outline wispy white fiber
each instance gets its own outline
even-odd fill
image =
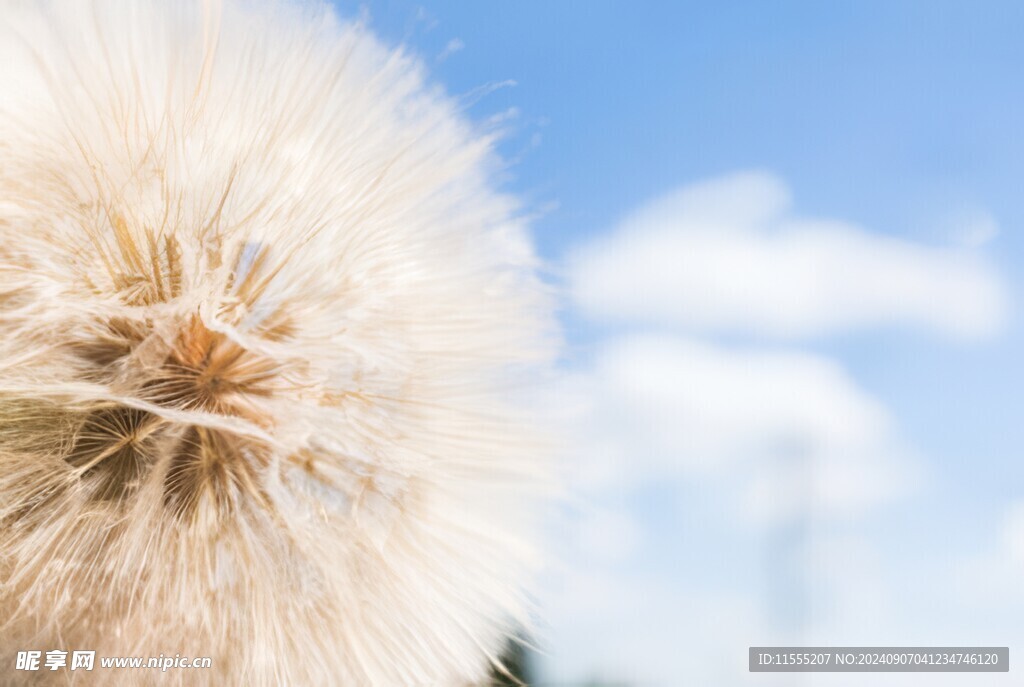
[[[545,435],[523,407],[521,388],[551,356],[550,307],[514,202],[493,190],[491,141],[466,124],[451,101],[425,84],[418,61],[383,47],[365,27],[340,21],[325,7],[257,0],[33,2],[0,0],[0,511],[0,661],[12,666],[17,649],[89,649],[106,656],[210,656],[210,671],[104,671],[102,685],[458,685],[482,681],[511,630],[530,619],[524,585],[538,560],[531,537],[536,503],[546,492]],[[24,675],[26,679],[90,685],[97,675],[65,670]]]

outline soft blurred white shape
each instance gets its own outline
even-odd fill
[[[970,208],[962,211],[952,218],[951,238],[966,247],[978,248],[989,244],[1000,235],[1000,227],[998,221],[990,212],[979,208]]]
[[[989,259],[967,248],[931,247],[867,231],[852,224],[830,220],[809,220],[790,215],[788,190],[781,180],[767,173],[742,173],[682,188],[638,210],[609,235],[582,246],[570,259],[568,276],[575,302],[593,319],[629,323],[645,323],[700,331],[744,333],[791,339],[885,325],[916,325],[960,338],[984,338],[998,331],[1005,317],[1005,292]],[[983,223],[979,230],[990,234],[992,225]]]
[[[856,382],[837,360],[820,353],[764,347],[765,337],[792,339],[892,325],[921,327],[959,338],[985,338],[1000,329],[1006,308],[1003,286],[989,259],[978,249],[999,231],[991,216],[976,213],[956,223],[966,231],[956,247],[932,247],[867,231],[845,222],[795,217],[786,183],[768,172],[747,172],[684,187],[633,212],[612,234],[584,243],[570,256],[567,273],[577,308],[598,323],[614,325],[593,346],[593,357],[567,375],[552,405],[569,416],[577,431],[570,480],[582,504],[566,555],[568,564],[544,608],[550,609],[553,659],[545,675],[555,682],[600,677],[634,684],[783,685],[864,685],[864,675],[765,675],[746,672],[747,645],[952,643],[972,641],[914,616],[906,581],[892,579],[891,556],[869,524],[882,506],[908,496],[922,484],[926,470],[902,438],[884,405]],[[1024,505],[1005,516],[1000,553],[978,563],[972,581],[1017,580],[1024,561]],[[957,676],[871,675],[872,685],[956,684]]]
[[[563,388],[568,399],[563,406],[575,408],[578,439],[576,486],[591,490],[620,490],[660,480],[711,480],[731,494],[740,518],[755,524],[770,524],[811,510],[819,514],[849,516],[907,491],[917,481],[913,461],[892,431],[886,410],[859,386],[832,360],[808,353],[772,352],[715,346],[678,337],[639,335],[614,338],[599,349],[591,369],[576,374]]]
[[[598,569],[576,571],[546,604],[561,620],[547,639],[558,648],[558,654],[544,664],[547,684],[587,684],[592,679],[597,684],[660,685],[786,685],[769,676],[748,674],[746,648],[770,637],[756,602],[748,595],[715,591],[702,593],[695,590],[683,590],[671,580],[644,574],[616,574]]]
[[[1001,529],[1001,537],[1006,556],[1010,563],[1016,567],[1020,573],[1024,574],[1024,500],[1013,503],[1009,506],[1004,516]]]
[[[643,542],[645,535],[639,522],[625,509],[589,504],[583,508],[575,525],[575,534],[580,551],[585,555],[604,562],[614,562],[626,560],[637,551]]]

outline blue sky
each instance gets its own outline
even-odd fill
[[[1019,3],[881,2],[686,3],[568,2],[475,3],[392,0],[368,4],[371,25],[387,42],[405,44],[423,59],[434,81],[467,103],[467,113],[477,121],[508,115],[501,153],[510,163],[505,184],[540,215],[533,226],[539,252],[564,279],[574,256],[632,226],[630,218],[673,191],[754,169],[786,187],[790,198],[785,217],[848,222],[869,237],[894,237],[938,257],[981,261],[1004,295],[999,325],[986,335],[967,339],[920,325],[913,315],[783,338],[751,327],[738,331],[671,320],[624,321],[587,311],[569,297],[563,317],[570,346],[565,365],[591,396],[601,360],[625,360],[614,346],[635,336],[697,344],[690,357],[725,352],[802,356],[792,364],[828,361],[848,378],[827,388],[830,400],[856,392],[883,409],[890,427],[871,439],[921,469],[912,489],[839,524],[809,515],[810,539],[830,552],[851,541],[868,587],[903,604],[892,619],[883,612],[834,621],[867,643],[883,642],[882,624],[905,628],[893,643],[918,644],[940,636],[954,643],[1011,643],[1024,638],[999,635],[995,628],[1013,627],[1013,618],[964,592],[973,582],[1000,584],[1024,571],[1014,552],[1014,505],[1024,498],[1024,423],[1020,419],[1024,340],[1020,314],[1024,211],[1024,41],[1024,6]],[[636,541],[614,555],[579,552],[579,562],[606,567],[608,584],[649,581],[652,595],[691,613],[721,615],[748,629],[763,621],[762,639],[789,622],[766,598],[801,577],[778,580],[772,557],[791,529],[740,526],[714,503],[735,477],[653,475],[624,490],[581,489],[612,517],[594,526]],[[610,630],[582,637],[565,610],[554,618],[545,676],[567,680],[608,674],[643,683],[673,682],[672,666],[630,668],[645,657],[645,648],[628,646]],[[825,608],[858,604],[844,596],[842,570],[828,577],[829,560],[844,568],[842,554],[822,557],[810,573],[827,570],[796,594]],[[745,653],[747,635],[724,628],[719,650]],[[715,664],[702,673],[720,684],[746,684]],[[809,623],[820,630],[806,641],[826,645],[844,633]],[[600,651],[621,653],[621,661],[601,664]],[[659,464],[663,470],[676,456],[663,446]],[[618,619],[614,607],[594,621]],[[943,285],[942,269],[929,284]],[[652,621],[650,633],[667,632]],[[658,647],[665,638],[644,637]]]
[[[454,94],[466,94],[492,83],[514,80],[517,85],[491,92],[470,111],[478,119],[515,107],[521,113],[502,152],[515,160],[510,187],[547,212],[534,226],[541,254],[556,262],[575,240],[609,228],[635,206],[678,185],[738,169],[769,168],[784,177],[794,189],[803,213],[846,218],[878,231],[942,243],[954,215],[979,210],[991,213],[1003,227],[994,256],[1019,291],[1013,264],[1024,251],[1024,241],[1012,228],[1024,223],[1024,83],[1018,66],[1024,62],[1024,8],[1018,3],[919,3],[650,3],[640,8],[631,3],[421,3],[404,1],[369,4],[373,25],[388,41],[404,41],[427,60],[436,79]],[[900,336],[865,340],[855,337],[820,343],[841,351],[865,384],[889,396],[911,427],[936,437],[935,449],[975,453],[1020,445],[1024,434],[1011,401],[1016,379],[1023,378],[1020,325],[1012,325],[997,342],[968,351],[929,343],[927,351]],[[959,391],[957,422],[950,422],[933,402],[936,380]],[[1024,478],[1024,466],[1008,467],[990,485],[1002,489],[1008,477]],[[466,46],[439,64],[433,59],[454,38]],[[590,328],[577,322],[569,335],[585,340]],[[960,432],[965,418],[976,428]]]

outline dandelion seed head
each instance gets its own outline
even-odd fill
[[[0,0],[0,277],[0,655],[34,645],[94,649],[102,655],[211,655],[214,670],[170,677],[186,684],[462,684],[482,680],[509,631],[529,619],[524,584],[537,562],[530,521],[546,484],[544,441],[513,386],[546,366],[552,351],[550,306],[514,202],[493,189],[491,140],[475,131],[450,100],[425,83],[418,60],[382,46],[363,25],[341,22],[325,7],[265,0],[32,2]],[[137,684],[140,676],[124,670],[109,683]]]

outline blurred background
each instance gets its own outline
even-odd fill
[[[537,600],[541,620],[511,664],[532,685],[973,685],[1015,682],[1010,674],[749,674],[748,645],[1010,645],[1011,665],[1024,649],[1024,435],[1020,264],[1024,247],[1024,7],[1017,2],[480,2],[384,0],[339,8],[347,16],[363,15],[378,34],[421,57],[433,81],[457,98],[474,121],[502,134],[503,186],[523,198],[549,278],[564,292],[565,359],[547,402],[573,429],[572,454],[565,469],[570,501],[550,527],[555,559]]]

